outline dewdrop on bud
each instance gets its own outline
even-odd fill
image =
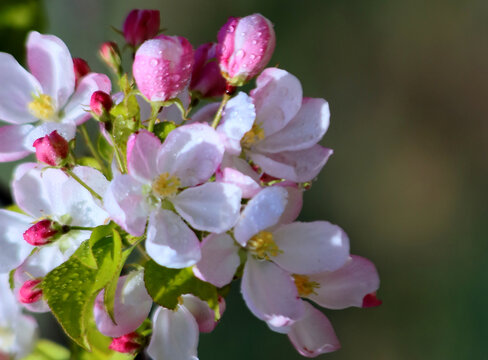
[[[55,224],[53,221],[45,219],[40,221],[33,225],[23,233],[23,237],[25,241],[34,246],[40,246],[45,245],[51,242],[55,236],[59,233],[59,229],[56,229]]]
[[[90,101],[90,109],[94,114],[100,121],[104,121],[104,118],[108,113],[114,104],[110,95],[102,91],[95,91],[92,95]]]
[[[117,338],[113,338],[113,339],[109,347],[109,349],[113,350],[120,353],[134,353],[140,349],[141,349],[145,341],[144,337],[134,332],[127,334]]]
[[[115,73],[120,74],[121,72],[121,58],[120,51],[116,43],[112,42],[106,42],[101,45],[99,50],[99,54],[102,60],[106,63],[108,67],[112,69]]]
[[[55,130],[48,135],[38,139],[33,143],[33,147],[35,147],[36,152],[36,156],[39,161],[51,166],[59,166],[63,164],[67,158],[69,153],[69,145],[66,139],[64,138]]]
[[[213,97],[223,95],[226,89],[226,80],[222,77],[218,63],[216,62],[217,48],[218,47],[216,43],[207,43],[198,47],[198,48],[195,52],[194,60],[195,59],[192,76],[189,89],[199,93],[204,97]]]
[[[24,283],[19,290],[18,299],[21,303],[26,304],[31,304],[36,302],[40,300],[42,296],[42,290],[39,286],[42,280],[40,279],[32,279],[34,280],[29,280]]]
[[[185,88],[189,81],[192,72],[193,60],[193,49],[190,43],[185,38],[178,36],[169,36],[161,35],[153,39],[148,40],[140,46],[135,55],[135,59],[133,65],[133,73],[137,86],[144,96],[151,101],[166,101],[175,97]]]
[[[145,10],[133,9],[128,15],[123,24],[123,34],[127,43],[134,47],[141,45],[145,41],[154,37],[158,34],[160,23],[160,14],[158,10]]]
[[[230,18],[226,24],[221,28],[218,34],[219,54],[219,64],[222,74],[231,86],[240,86],[259,74],[265,67],[271,58],[275,47],[275,34],[271,22],[260,14],[254,14],[243,18]]]
[[[86,75],[91,72],[91,70],[88,64],[84,59],[80,58],[73,58],[73,64],[75,76],[75,82],[76,86],[77,86],[80,80]]]

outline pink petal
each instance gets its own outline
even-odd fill
[[[254,235],[276,224],[280,218],[286,206],[288,193],[284,188],[278,187],[269,187],[262,190],[248,202],[237,223],[234,229],[234,235],[236,240],[243,246],[245,246],[248,240]]]
[[[161,307],[156,310],[153,317],[153,331],[149,345],[147,349],[147,353],[152,359],[165,360],[197,360],[197,351],[199,332],[198,324],[188,309],[182,305],[178,305],[178,308],[174,311]]]
[[[0,53],[0,82],[2,85],[0,88],[0,120],[14,124],[21,124],[33,122],[37,120],[28,110],[28,105],[33,99],[32,95],[42,93],[42,89],[37,79],[20,66],[12,55],[4,53]]]
[[[211,123],[218,109],[220,104],[217,102],[213,103],[210,103],[206,105],[201,108],[192,116],[191,121],[193,124],[194,122],[201,123]]]
[[[36,167],[36,164],[30,163],[26,163],[18,167],[15,172],[12,185],[15,202],[23,211],[35,218],[39,218],[51,214],[52,210],[48,193],[42,180],[41,173],[42,167]]]
[[[199,331],[205,333],[211,333],[218,323],[215,320],[215,312],[211,309],[207,303],[201,300],[197,297],[191,294],[183,295],[182,294],[183,306],[189,310],[195,319],[198,325]]]
[[[204,239],[201,245],[202,258],[195,266],[193,269],[195,276],[218,287],[222,287],[230,283],[240,263],[240,259],[238,253],[239,250],[234,241],[228,234],[224,233],[222,234],[211,234]]]
[[[224,150],[224,146],[218,134],[209,125],[203,124],[192,124],[182,126],[172,131],[168,136],[159,151],[157,160],[159,173],[163,173],[167,172],[178,177],[181,182],[181,187],[194,186],[208,180],[216,170],[222,160]]]
[[[30,149],[24,145],[24,140],[27,135],[34,127],[30,125],[8,125],[0,127],[0,162],[5,162],[19,160],[32,153]]]
[[[105,207],[111,218],[125,230],[135,236],[142,236],[145,230],[147,218],[150,212],[150,208],[146,202],[142,187],[143,185],[129,175],[116,175],[112,181],[103,197],[103,202]]]
[[[237,170],[232,168],[224,168],[216,173],[216,181],[229,184],[233,184],[241,189],[243,198],[250,198],[254,196],[261,190],[261,186],[253,179]]]
[[[256,145],[255,149],[260,152],[275,153],[285,151],[293,151],[307,149],[319,142],[327,130],[329,125],[330,112],[328,104],[324,99],[312,98],[304,98],[300,110],[292,120],[281,130],[267,137]]]
[[[106,336],[115,337],[119,337],[129,333],[137,329],[148,316],[152,305],[152,299],[147,293],[144,283],[143,271],[137,271],[125,276],[120,277],[117,284],[114,306],[114,317],[117,324],[114,324],[105,310],[104,303],[104,289],[97,296],[94,306],[94,315],[96,324],[99,331]]]
[[[198,262],[201,258],[200,244],[197,237],[193,232],[178,215],[171,211],[162,209],[159,209],[151,213],[149,220],[147,233],[146,248],[147,252],[152,259],[159,264],[171,268],[184,268],[193,265]]]
[[[31,223],[34,219],[16,212],[0,209],[0,227],[2,230],[0,233],[0,247],[3,251],[0,251],[0,274],[6,273],[20,265],[34,248],[23,239],[23,234],[31,225]]]
[[[340,344],[330,322],[322,312],[316,309],[310,304],[304,302],[305,306],[305,316],[293,324],[288,334],[289,339],[298,352],[303,356],[308,357],[315,357],[321,354],[332,352],[340,349]]]
[[[284,269],[291,273],[300,274],[311,274],[326,271],[331,271],[336,270],[345,264],[349,257],[349,240],[347,236],[341,228],[326,221],[317,221],[308,223],[296,222],[284,225],[275,230],[273,235],[276,245],[283,251],[271,259]]]
[[[72,58],[68,49],[64,43],[57,37],[53,35],[43,35],[33,30],[29,35],[27,41],[27,60],[30,71],[38,80],[42,86],[43,93],[51,96],[55,103],[57,109],[61,109],[66,103],[68,99],[74,91],[75,87],[75,76]]]
[[[324,272],[311,275],[308,280],[319,283],[321,287],[314,289],[316,291],[307,297],[326,308],[335,309],[341,309],[352,306],[359,307],[363,307],[363,300],[366,295],[376,291],[379,287],[380,281],[376,268],[372,262],[360,256],[352,255],[346,264],[337,270],[330,272]]]
[[[218,233],[226,231],[233,227],[239,216],[241,201],[241,191],[236,185],[212,182],[195,187],[186,189],[179,194],[172,200],[173,204],[180,215],[195,229]]]
[[[302,98],[302,88],[298,79],[293,75],[284,70],[276,68],[266,68],[259,76],[256,81],[257,87],[251,93],[256,110],[257,123],[262,127],[266,136],[269,136],[284,128],[298,112],[301,106]]]
[[[241,290],[245,301],[248,307],[256,317],[267,322],[272,326],[278,327],[287,326],[300,319],[304,313],[304,302],[298,297],[298,293],[295,285],[290,275],[273,263],[268,261],[261,261],[254,259],[250,254],[245,267],[241,285]]]
[[[331,155],[333,151],[319,145],[315,145],[310,148],[297,151],[289,151],[273,154],[267,154],[254,152],[250,154],[251,159],[266,173],[275,177],[297,182],[305,182],[310,181],[316,177]]]
[[[273,185],[282,187],[286,189],[288,193],[288,201],[285,209],[279,221],[280,224],[285,224],[290,223],[296,220],[301,211],[303,204],[303,191],[294,183],[288,181],[284,181]]]
[[[153,134],[145,130],[141,130],[137,133],[135,133],[130,136],[127,143],[127,161],[129,173],[138,180],[144,183],[151,183],[158,174],[156,164],[156,156],[161,145],[161,141]]]
[[[88,120],[91,116],[89,112],[90,104],[90,100],[93,93],[97,91],[102,91],[110,95],[111,87],[111,83],[109,78],[105,74],[91,73],[82,78],[82,79],[78,85],[75,92],[63,110],[64,110],[63,122],[73,121],[78,125]]]

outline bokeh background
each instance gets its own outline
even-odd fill
[[[25,33],[32,28],[57,35],[66,42],[73,56],[86,58],[95,71],[107,71],[95,55],[99,44],[107,40],[122,40],[109,26],[121,27],[125,15],[133,8],[159,8],[168,34],[178,34],[186,37],[195,45],[215,39],[217,31],[229,16],[243,16],[259,11],[275,24],[277,46],[272,62],[298,76],[307,96],[327,98],[332,109],[331,126],[322,143],[336,151],[305,198],[305,207],[300,219],[307,221],[325,219],[341,225],[351,237],[352,252],[373,259],[383,280],[378,295],[384,302],[380,308],[325,311],[333,323],[344,348],[321,359],[488,359],[488,260],[488,191],[488,3],[484,0],[405,1],[373,0],[235,0],[231,1],[171,0],[0,0],[0,51],[10,52],[23,62]],[[234,285],[224,318],[213,334],[201,335],[199,349],[200,359],[301,359],[283,335],[272,333],[246,309],[238,290]],[[1,164],[1,178],[7,196],[12,164]],[[60,332],[47,317],[42,317],[45,328],[53,338]]]

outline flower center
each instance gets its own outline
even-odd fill
[[[264,130],[260,125],[255,122],[253,125],[252,129],[245,133],[241,141],[241,143],[244,148],[248,148],[258,141],[263,140],[265,136]]]
[[[176,176],[172,176],[167,172],[166,172],[159,175],[154,181],[152,185],[152,190],[156,197],[163,198],[170,197],[176,194],[181,184],[180,180]]]
[[[41,95],[33,96],[33,100],[28,105],[29,112],[34,116],[39,119],[46,121],[56,121],[55,117],[56,113],[53,99],[49,95],[43,94],[39,94]]]
[[[247,244],[248,250],[259,258],[269,260],[269,256],[276,256],[282,252],[279,248],[274,241],[272,232],[261,231],[250,239]]]
[[[291,276],[293,276],[296,287],[300,296],[307,296],[315,292],[314,288],[315,289],[320,287],[319,283],[312,281],[310,281],[308,276],[304,275],[301,275],[295,274]]]

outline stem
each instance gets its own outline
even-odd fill
[[[95,228],[94,227],[90,227],[74,226],[69,226],[69,230],[87,230],[91,231]]]
[[[93,196],[99,200],[102,201],[102,197],[97,193],[90,187],[81,179],[69,169],[64,169],[65,172],[69,175],[75,180],[92,194],[92,196]]]
[[[228,101],[229,101],[231,97],[232,96],[226,93],[225,93],[222,99],[222,101],[215,116],[211,126],[215,129],[218,125],[221,119],[223,110]]]
[[[127,172],[123,161],[122,160],[119,150],[116,144],[115,138],[113,134],[111,134],[111,139],[113,144],[114,152],[119,169],[123,174]]]
[[[151,103],[151,109],[152,109],[151,113],[151,117],[149,121],[148,128],[147,128],[149,132],[153,132],[154,128],[155,122],[157,118],[158,113],[161,111],[162,107],[160,103],[159,102],[157,103]]]
[[[88,147],[91,153],[95,159],[99,164],[102,170],[102,172],[107,173],[107,169],[104,163],[100,157],[93,144],[90,138],[86,128],[84,124],[80,126],[80,128],[81,132],[86,144]]]
[[[145,259],[146,260],[151,260],[151,259],[145,250],[140,243],[137,243],[136,247],[139,252]]]

